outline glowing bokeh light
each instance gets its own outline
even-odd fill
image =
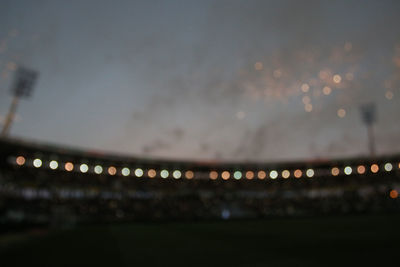
[[[258,70],[259,71],[263,69],[263,63],[261,62],[256,62],[254,65],[255,70]]]
[[[230,177],[230,173],[227,171],[223,171],[221,175],[222,179],[224,180],[228,180]]]
[[[372,164],[370,168],[372,173],[377,173],[379,170],[379,166],[376,164]]]
[[[88,170],[89,169],[87,164],[81,164],[80,166],[80,170],[82,173],[86,173]]]
[[[309,91],[310,87],[307,83],[305,83],[301,85],[301,90],[305,93]]]
[[[97,174],[101,174],[103,171],[103,170],[102,166],[98,165],[97,164],[94,168],[94,172]]]
[[[148,177],[151,178],[155,178],[156,176],[156,171],[153,169],[149,169],[147,175],[148,173]]]
[[[299,169],[298,169],[294,171],[294,174],[295,178],[301,178],[302,174],[302,171]]]
[[[211,171],[209,174],[210,179],[215,180],[218,178],[218,173],[215,171]]]
[[[16,159],[16,164],[20,166],[24,165],[26,160],[25,159],[23,156],[18,156]]]
[[[129,176],[130,174],[130,169],[126,167],[124,167],[123,169],[122,167],[121,174],[124,176]]]
[[[185,172],[185,177],[188,179],[193,179],[194,178],[194,174],[193,171],[188,170],[188,171]]]
[[[393,92],[389,90],[387,91],[386,91],[385,95],[386,99],[390,100],[393,99],[394,94],[393,93]]]
[[[42,161],[41,160],[37,158],[38,159],[34,159],[33,162],[33,166],[37,168],[41,167],[42,165]]]
[[[341,118],[344,118],[346,116],[346,112],[345,109],[341,108],[337,110],[337,116]]]
[[[262,171],[258,171],[257,175],[259,179],[265,179],[266,177],[266,172],[261,170]],[[249,179],[247,175],[247,172],[246,174],[246,178]],[[254,175],[250,177],[252,177],[255,175],[253,174]],[[253,173],[252,171],[251,173]]]
[[[333,76],[333,82],[338,84],[339,83],[340,83],[342,79],[340,75],[337,74]]]
[[[339,168],[335,167],[334,166],[331,170],[331,174],[334,176],[338,176],[340,172]]]
[[[286,179],[290,177],[290,171],[288,170],[283,170],[281,175],[282,175],[283,178]]]
[[[306,112],[310,112],[314,109],[313,108],[312,104],[306,104],[305,107],[304,106]]]
[[[108,174],[111,175],[115,175],[117,172],[116,168],[114,166],[110,166],[108,169]]]
[[[254,178],[254,172],[252,171],[247,171],[245,175],[247,180],[248,178],[249,180]]]
[[[398,191],[394,189],[392,190],[391,190],[389,194],[390,196],[390,198],[395,199],[398,197]]]
[[[172,173],[173,178],[178,179],[180,179],[182,175],[181,172],[182,171],[176,170]]]
[[[331,89],[330,87],[326,86],[322,89],[324,90],[322,90],[324,95],[330,95],[332,90]]]
[[[242,173],[239,171],[235,171],[233,177],[238,180],[242,178]]]
[[[58,162],[54,160],[52,160],[51,162],[50,160],[49,167],[53,170],[54,170],[58,168]]]
[[[276,170],[272,170],[271,172],[270,170],[269,177],[272,179],[276,179],[278,176],[278,172]]]
[[[350,175],[352,172],[352,168],[350,166],[346,166],[344,169],[344,173],[347,175]]]
[[[357,172],[360,174],[364,174],[366,170],[365,167],[366,166],[360,165],[357,167]]]
[[[314,176],[314,170],[312,169],[307,169],[306,172],[306,176],[310,178]]]
[[[384,169],[388,172],[392,171],[393,167],[394,166],[390,163],[386,163],[384,166]]]
[[[163,169],[162,171],[161,169],[160,176],[165,179],[166,178],[168,178],[169,174],[168,170]]]
[[[66,162],[64,167],[66,171],[72,171],[74,167],[73,163],[69,162]]]
[[[136,168],[138,169],[135,169],[134,173],[136,177],[142,177],[144,173],[142,169],[140,168]]]

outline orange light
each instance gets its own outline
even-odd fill
[[[326,86],[323,88],[323,94],[325,95],[329,95],[331,92],[332,91],[330,87]]]
[[[335,167],[333,169],[332,167],[331,174],[334,176],[338,176],[340,171],[339,172],[339,168]]]
[[[156,175],[156,171],[153,169],[149,169],[148,172],[148,177],[150,178],[154,178]]]
[[[301,178],[302,174],[302,171],[298,169],[294,171],[294,176],[297,178]]]
[[[210,179],[215,180],[218,178],[218,173],[215,171],[211,171],[209,175]]]
[[[262,62],[256,62],[254,66],[255,69],[259,71],[263,69],[263,65]]]
[[[189,171],[191,170],[185,172],[185,176],[187,179],[191,179],[195,176],[194,175],[193,171]]]
[[[305,111],[307,112],[311,112],[313,108],[312,105],[313,104],[306,104],[305,107]]]
[[[305,93],[309,91],[310,87],[307,83],[305,83],[301,85],[301,90]]]
[[[360,174],[364,174],[365,172],[365,167],[363,165],[359,165],[357,168],[357,172]]]
[[[65,163],[65,170],[68,171],[72,171],[74,167],[73,163],[69,162]]]
[[[337,74],[333,76],[333,81],[336,83],[340,83],[342,79],[340,75]]]
[[[396,189],[395,191],[394,189],[390,191],[390,196],[393,200],[394,199],[398,197],[398,193]]]
[[[108,171],[109,175],[115,175],[117,171],[115,167],[111,166],[108,168]]]
[[[346,116],[346,110],[342,108],[340,108],[339,110],[338,108],[337,115],[338,117],[343,118]]]
[[[258,174],[258,178],[261,179],[265,179],[266,177],[266,172],[264,171],[259,171]],[[246,177],[247,177],[247,173],[246,172]],[[250,178],[248,178],[248,179],[252,179]]]
[[[379,171],[379,166],[376,164],[372,164],[371,167],[371,172],[376,173]]]
[[[18,164],[20,166],[25,164],[25,158],[23,156],[18,156],[16,159],[17,166]]]
[[[222,176],[221,174],[222,179],[227,180],[230,178],[230,173],[227,171],[222,172]]]
[[[252,171],[247,171],[245,175],[247,179],[253,179],[254,177],[254,172]],[[265,178],[266,174],[265,174],[264,178],[260,178],[260,179],[264,179]]]

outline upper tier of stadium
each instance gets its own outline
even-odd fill
[[[400,155],[396,155],[376,157],[353,158],[326,160],[312,160],[292,162],[252,163],[247,162],[237,163],[211,161],[207,162],[201,161],[185,161],[155,160],[89,151],[80,150],[7,138],[8,139],[0,139],[1,150],[0,155],[1,164],[11,164],[17,166],[23,166],[31,168],[42,168],[70,172],[98,174],[113,176],[127,176],[148,178],[177,179],[221,179],[225,180],[256,179],[267,179],[310,178],[324,176],[375,174],[381,172],[390,172],[400,168]]]

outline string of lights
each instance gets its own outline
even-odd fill
[[[273,180],[277,179],[326,177],[327,174],[334,177],[341,175],[363,175],[367,173],[375,174],[381,172],[390,172],[395,170],[394,165],[398,164],[396,169],[400,169],[400,163],[389,162],[357,164],[341,166],[328,166],[324,167],[316,166],[315,168],[309,167],[290,169],[289,168],[279,169],[246,170],[245,166],[232,170],[220,170],[208,167],[209,171],[199,170],[199,171],[184,169],[175,169],[167,166],[164,168],[144,168],[132,166],[103,165],[73,162],[69,161],[46,160],[39,158],[27,158],[20,155],[10,157],[8,161],[19,167],[44,168],[69,172],[92,173],[100,175],[135,177],[139,178],[143,177],[148,178],[161,178],[163,179],[172,178],[177,180],[182,178],[191,179],[195,178],[200,179],[207,178],[211,180],[215,180],[219,179],[226,180],[239,180],[244,179],[251,180],[256,178],[260,180],[269,179]]]

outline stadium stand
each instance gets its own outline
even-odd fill
[[[400,211],[399,193],[400,156],[373,158],[278,163],[229,163],[207,162],[184,162],[143,159],[76,150],[27,142],[11,139],[1,139],[0,144],[0,222],[3,226],[21,227],[36,225],[54,225],[58,226],[99,222],[189,220],[203,220],[325,215],[379,213],[396,213]]]

